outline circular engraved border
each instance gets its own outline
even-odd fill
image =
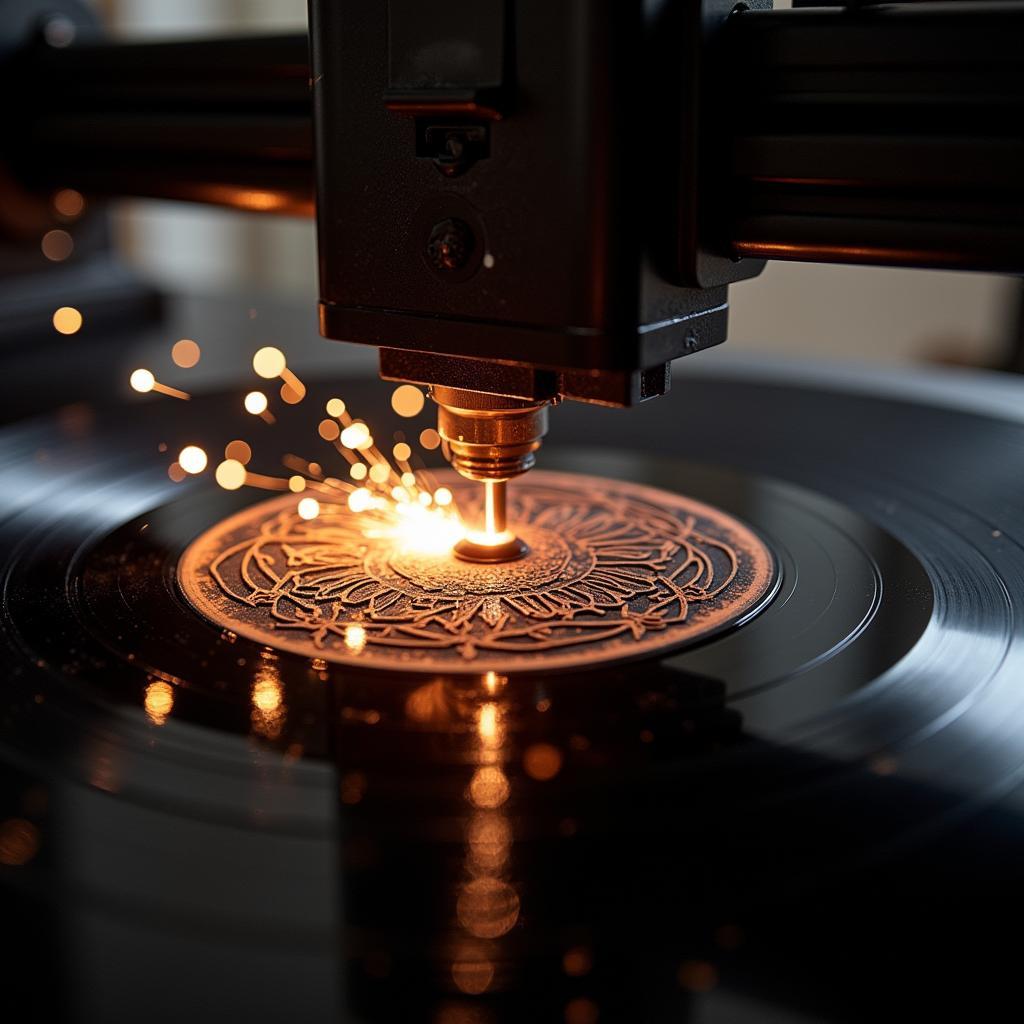
[[[268,646],[305,656],[365,668],[437,673],[509,673],[591,668],[686,647],[742,624],[767,606],[780,584],[776,562],[769,548],[750,528],[726,512],[689,498],[644,485],[572,474],[534,471],[509,486],[510,518],[540,552],[545,531],[565,554],[565,570],[553,581],[548,560],[538,576],[530,558],[502,565],[468,565],[449,555],[425,557],[421,568],[389,564],[381,544],[361,537],[358,515],[332,506],[326,516],[307,524],[296,515],[296,496],[289,495],[254,504],[212,526],[189,545],[178,562],[177,581],[189,603],[216,626]],[[453,475],[444,481],[471,505],[478,493],[476,486]]]

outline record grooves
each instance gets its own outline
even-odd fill
[[[952,977],[943,998],[975,996],[982,962],[994,976],[1011,950],[995,942],[992,921],[1017,911],[1024,711],[1020,604],[1024,595],[1024,485],[1011,468],[1024,452],[1024,426],[854,394],[707,378],[690,394],[639,409],[614,446],[592,447],[607,422],[594,410],[566,410],[545,468],[617,478],[690,495],[751,524],[779,560],[781,586],[767,608],[737,629],[652,659],[573,672],[528,673],[490,684],[481,676],[368,671],[272,649],[217,628],[188,605],[175,577],[180,556],[202,531],[253,500],[198,485],[175,490],[146,456],[176,428],[159,412],[142,424],[114,409],[72,445],[56,421],[6,431],[0,457],[16,487],[4,499],[2,756],[12,772],[5,818],[20,817],[33,784],[48,790],[39,854],[29,868],[7,872],[19,900],[35,907],[34,871],[60,874],[62,902],[45,908],[76,947],[99,936],[138,980],[99,969],[74,988],[85,1017],[124,1019],[146,1004],[157,948],[175,966],[187,959],[168,933],[201,950],[209,971],[165,996],[168,1020],[213,986],[240,985],[250,1018],[467,1021],[563,1019],[573,1000],[591,1000],[606,1020],[688,1020],[698,1002],[742,1023],[780,1008],[783,1020],[860,1020],[887,999],[878,1020],[927,1006],[936,970]],[[695,445],[693,431],[728,401],[742,412]],[[220,399],[194,402],[203,429],[218,430]],[[659,457],[640,454],[640,437],[672,438]]]

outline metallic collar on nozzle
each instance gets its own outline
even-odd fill
[[[526,472],[534,465],[536,452],[547,430],[547,403],[532,402],[463,389],[433,386],[430,394],[438,406],[438,431],[448,446],[452,466],[463,476],[478,481],[504,481]]]

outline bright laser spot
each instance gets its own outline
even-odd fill
[[[266,411],[268,406],[268,402],[265,394],[259,391],[252,391],[245,396],[244,403],[245,408],[250,414],[259,415]]]
[[[312,520],[317,518],[320,513],[320,504],[315,498],[307,497],[300,500],[297,507],[298,515],[305,520]]]
[[[179,465],[188,473],[194,475],[202,473],[205,469],[207,465],[207,455],[203,449],[194,445],[189,445],[182,449],[179,454],[178,461]]]
[[[247,474],[245,467],[242,462],[234,459],[226,459],[219,464],[215,472],[215,479],[218,485],[226,490],[236,490],[242,487],[246,482]]]
[[[450,505],[453,499],[452,491],[445,487],[439,487],[434,493],[434,500],[437,505],[444,506]]]
[[[257,375],[266,379],[272,379],[280,376],[286,368],[286,360],[284,354],[275,347],[268,346],[260,349],[254,354],[252,362],[253,368]]]

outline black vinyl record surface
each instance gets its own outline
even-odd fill
[[[5,965],[9,990],[30,992],[40,1019],[119,1021],[182,1019],[489,1022],[910,1020],[955,1005],[979,1020],[1014,991],[1024,862],[1020,783],[1024,780],[1024,424],[918,402],[728,376],[684,380],[672,396],[626,413],[567,406],[556,411],[543,466],[649,484],[720,507],[756,528],[782,567],[779,593],[753,621],[689,650],[600,670],[488,680],[365,672],[267,649],[208,624],[184,601],[174,577],[178,556],[197,533],[259,494],[226,494],[207,482],[172,485],[159,449],[201,439],[213,453],[239,431],[227,415],[239,396],[216,396],[181,407],[165,402],[66,415],[7,429],[0,437],[3,571],[0,870],[16,952]],[[334,382],[307,401],[357,393],[365,416],[387,405],[384,384]],[[284,451],[309,448],[308,412],[299,407],[265,442]]]

